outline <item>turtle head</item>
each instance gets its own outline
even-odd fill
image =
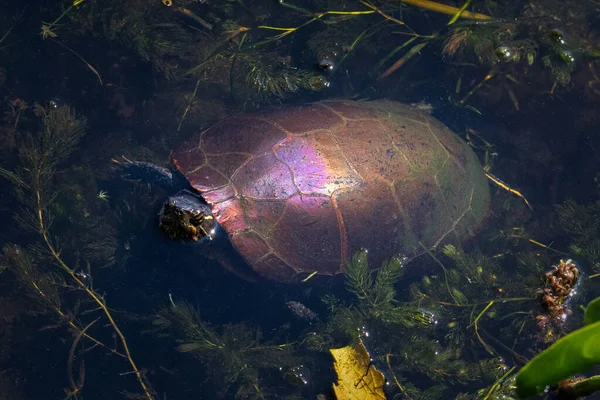
[[[175,195],[168,198],[165,202],[159,214],[159,229],[171,239],[199,241],[207,239],[212,240],[214,235],[217,222],[212,216],[211,209],[198,195],[186,190],[183,190]]]

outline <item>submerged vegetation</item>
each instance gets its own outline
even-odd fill
[[[585,319],[580,306],[597,295],[600,270],[600,144],[597,114],[600,93],[597,1],[394,1],[256,0],[214,1],[70,0],[39,8],[7,2],[0,16],[0,177],[3,183],[0,204],[2,252],[0,272],[0,398],[177,398],[205,396],[219,398],[331,398],[335,382],[343,381],[335,367],[329,349],[365,349],[369,366],[381,371],[386,382],[381,389],[389,399],[514,399],[516,371],[552,343],[574,343],[569,333]],[[314,285],[311,279],[296,287],[258,286],[239,282],[183,246],[162,243],[154,231],[158,189],[144,185],[123,189],[109,160],[124,154],[164,162],[172,145],[227,114],[277,103],[309,101],[323,97],[390,98],[407,102],[430,102],[481,156],[495,189],[488,225],[469,243],[448,243],[413,260],[393,258],[372,272],[365,249],[349,259],[343,285]],[[544,384],[555,384],[534,364],[527,369]],[[311,318],[296,318],[284,305],[300,306]],[[583,371],[581,360],[573,360],[565,376]],[[550,390],[560,392],[574,382]]]
[[[600,364],[600,356],[596,347],[600,325],[600,298],[596,298],[589,303],[585,310],[585,327],[576,330],[568,334],[534,358],[524,367],[520,370],[516,377],[517,394],[524,397],[538,394],[545,390],[547,386],[558,385],[558,398],[568,399],[586,397],[600,391],[599,376],[568,378],[585,372],[591,368]]]
[[[217,330],[201,319],[199,311],[187,303],[174,303],[169,306],[159,309],[153,322],[159,336],[172,337],[177,345],[177,350],[198,359],[204,366],[203,374],[205,380],[214,386],[219,397],[228,397],[232,395],[236,398],[249,399],[280,398],[294,385],[289,385],[284,378],[294,374],[294,369],[299,361],[292,353],[295,344],[289,343],[275,344],[267,342],[263,339],[260,330],[251,328],[243,323],[224,325]],[[279,384],[268,383],[269,376],[274,383],[273,374],[279,375],[280,380]]]
[[[204,376],[224,395],[229,391],[237,398],[264,398],[279,397],[290,390],[288,378],[296,376],[304,390],[315,389],[305,370],[298,376],[299,366],[307,369],[307,354],[324,352],[331,348],[353,343],[367,350],[372,362],[384,375],[389,383],[386,392],[410,399],[444,398],[450,390],[460,386],[465,391],[460,398],[483,398],[482,393],[508,394],[514,389],[507,379],[514,368],[509,368],[499,353],[511,354],[506,347],[495,348],[482,342],[490,354],[473,360],[466,354],[472,350],[467,338],[473,339],[473,332],[464,332],[469,320],[473,321],[473,307],[468,306],[471,312],[458,313],[452,308],[434,313],[412,301],[401,302],[395,290],[395,284],[402,275],[403,259],[395,259],[385,263],[376,273],[369,269],[366,250],[356,254],[348,264],[345,276],[346,286],[351,297],[327,295],[322,300],[327,305],[329,316],[327,322],[321,322],[306,330],[297,341],[279,343],[263,339],[262,334],[243,324],[226,324],[217,329],[201,319],[198,310],[186,303],[173,303],[159,310],[153,322],[156,334],[169,338],[177,344],[177,350],[200,360],[205,369]],[[487,381],[491,386],[471,394],[466,394],[472,384]],[[353,373],[342,369],[338,373]],[[525,297],[519,301],[532,301]]]
[[[43,122],[39,134],[27,135],[19,148],[19,166],[15,172],[0,168],[0,175],[12,183],[15,190],[15,196],[22,205],[22,211],[15,217],[21,227],[39,235],[39,241],[33,242],[27,250],[19,245],[6,245],[3,250],[14,275],[27,294],[41,306],[41,312],[53,314],[57,322],[56,327],[65,326],[73,333],[73,341],[67,364],[67,376],[69,380],[68,396],[77,398],[85,383],[85,369],[83,359],[73,366],[77,358],[76,354],[83,351],[79,348],[82,338],[91,343],[84,343],[86,352],[98,346],[127,360],[147,399],[153,399],[152,390],[133,358],[126,340],[102,294],[94,289],[88,260],[87,268],[76,258],[69,260],[64,257],[60,243],[51,230],[57,216],[56,207],[55,177],[61,164],[73,153],[86,130],[86,118],[77,118],[73,110],[67,106],[55,108],[38,106],[34,109]],[[120,350],[107,345],[88,332],[100,319],[104,319],[120,343]]]
[[[569,233],[572,240],[570,247],[571,252],[586,261],[594,268],[596,272],[600,271],[600,202],[596,202],[586,206],[581,205],[571,200],[561,205],[557,206],[557,212],[564,230]]]
[[[359,338],[365,342],[373,360],[395,385],[396,391],[409,398],[441,398],[450,385],[466,386],[471,382],[495,378],[498,371],[504,368],[501,358],[495,357],[467,362],[463,354],[464,338],[452,337],[453,329],[448,332],[448,336],[441,342],[438,330],[439,324],[443,324],[448,316],[445,311],[414,302],[400,302],[393,286],[401,276],[404,262],[399,258],[386,263],[379,269],[375,277],[371,276],[367,261],[367,252],[357,253],[347,267],[346,280],[349,291],[354,294],[358,303],[335,309],[329,326],[333,330],[343,328],[349,337]],[[409,378],[417,373],[421,374],[428,379],[419,378],[419,385]],[[452,328],[457,328],[461,322],[454,320]]]
[[[57,41],[81,59],[100,79],[111,67],[94,65],[64,43],[75,35],[90,35],[103,38],[132,52],[163,78],[195,87],[192,96],[178,113],[181,119],[187,117],[191,103],[208,91],[217,92],[246,107],[326,90],[349,96],[370,96],[373,90],[390,95],[401,94],[392,80],[403,79],[401,71],[417,63],[422,57],[442,59],[447,62],[447,69],[440,83],[449,88],[446,95],[452,98],[455,105],[480,110],[491,96],[502,94],[498,100],[518,110],[527,91],[526,86],[539,85],[553,93],[573,81],[590,89],[594,93],[599,82],[594,67],[600,51],[587,20],[595,7],[593,2],[568,3],[547,1],[537,5],[467,1],[462,9],[430,1],[387,2],[383,1],[328,2],[314,1],[280,2],[208,1],[154,2],[150,4],[137,0],[118,1],[78,1],[68,8],[59,23],[43,24],[43,37]],[[423,15],[430,19],[429,26],[423,26]],[[63,25],[69,19],[68,29]]]

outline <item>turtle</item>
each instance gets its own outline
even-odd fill
[[[159,228],[171,238],[203,244],[223,236],[242,259],[236,264],[221,262],[229,269],[245,277],[256,276],[279,282],[298,282],[314,276],[336,276],[344,273],[348,261],[358,251],[364,249],[369,252],[369,264],[375,267],[392,257],[401,256],[411,260],[446,243],[462,241],[475,235],[483,224],[489,209],[490,195],[486,176],[476,154],[459,136],[424,109],[390,100],[355,101],[335,99],[298,105],[271,107],[263,110],[230,116],[207,129],[193,134],[171,153],[171,165],[167,167],[122,158],[117,163],[133,175],[154,181],[172,191],[159,212]]]

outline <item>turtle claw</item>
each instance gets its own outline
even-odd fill
[[[139,162],[133,161],[124,156],[119,157],[121,158],[111,158],[111,162],[113,163],[112,169],[116,172],[120,174],[121,178],[125,180],[133,180],[138,181],[143,179],[135,177],[140,174],[135,171],[140,167]]]
[[[111,158],[112,166],[113,171],[122,172],[126,170],[126,169],[134,163],[133,161],[124,156],[119,157],[121,158]]]

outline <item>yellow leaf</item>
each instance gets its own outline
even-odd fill
[[[385,383],[385,376],[370,363],[370,357],[361,340],[359,340],[356,344],[337,349],[329,349],[335,361],[334,365],[338,378],[338,382],[333,387],[337,400],[376,400],[387,399],[382,387]]]

